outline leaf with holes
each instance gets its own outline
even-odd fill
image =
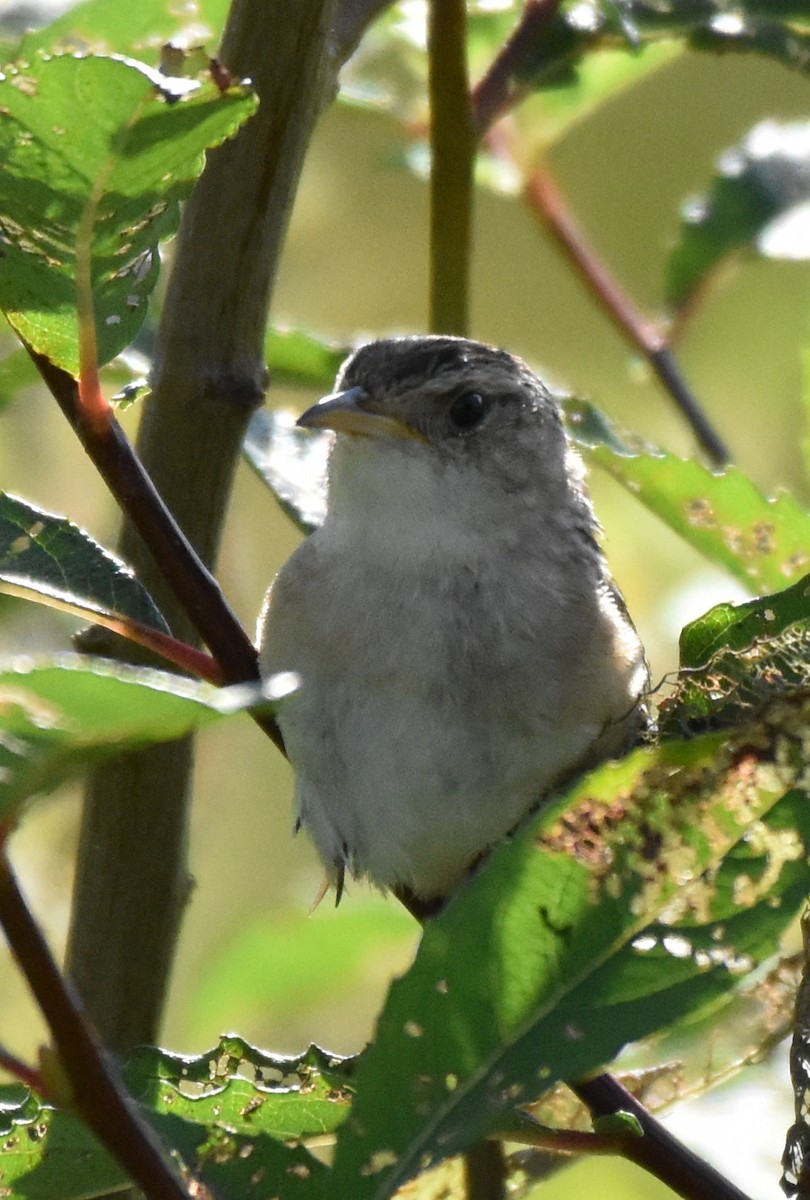
[[[150,1047],[134,1051],[124,1069],[125,1083],[160,1136],[189,1169],[223,1199],[254,1200],[281,1192],[292,1200],[310,1196],[327,1171],[304,1147],[285,1143],[333,1132],[348,1113],[354,1060],[335,1057],[315,1047],[296,1057],[271,1056],[232,1035],[203,1055],[181,1056]],[[115,1162],[76,1118],[29,1097],[0,1102],[0,1169],[5,1184],[31,1200],[74,1200],[120,1188],[126,1179]]]
[[[173,82],[134,64],[114,59],[65,57],[35,59],[28,67],[11,69],[0,81],[0,247],[4,269],[0,274],[0,306],[19,335],[39,352],[75,376],[78,372],[77,276],[81,261],[88,269],[95,310],[99,363],[107,362],[129,344],[142,325],[158,272],[157,244],[177,230],[180,205],[202,169],[204,151],[233,135],[255,109],[255,96],[237,87],[222,95],[214,85],[190,84],[182,98],[166,90]]]
[[[674,307],[684,306],[720,264],[738,251],[747,251],[766,258],[800,260],[810,259],[810,122],[780,123],[770,120],[758,124],[739,145],[727,150],[719,159],[717,172],[707,192],[688,201],[684,208],[680,237],[669,258],[667,270],[667,299]]]
[[[659,730],[664,737],[733,726],[753,717],[768,703],[810,687],[810,575],[782,592],[741,604],[720,604],[682,630],[680,645],[681,670],[673,693],[662,701],[659,711]]]
[[[800,579],[810,567],[810,516],[789,492],[768,500],[742,471],[732,466],[717,475],[701,464],[629,439],[589,403],[572,398],[563,403],[568,429],[590,463],[598,464],[705,557],[726,569],[754,593],[774,592]]]
[[[21,596],[92,619],[107,617],[114,623],[130,620],[166,633],[171,632],[151,597],[130,568],[66,518],[49,513],[14,496],[0,492],[0,591]]]
[[[460,1151],[513,1121],[513,1106],[530,1102],[560,1079],[580,1079],[601,1069],[626,1044],[725,1002],[745,976],[775,951],[781,932],[803,905],[809,881],[810,820],[804,769],[810,700],[803,694],[738,731],[638,750],[624,762],[602,766],[520,830],[427,926],[414,966],[390,991],[373,1043],[358,1065],[352,1117],[339,1130],[330,1196],[382,1200],[431,1163]]]
[[[714,654],[723,649],[734,651],[746,648],[761,640],[780,635],[793,624],[810,621],[810,574],[783,591],[740,604],[720,604],[682,629],[680,640],[680,668],[695,669],[705,665]]]

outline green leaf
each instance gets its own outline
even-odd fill
[[[339,1059],[314,1047],[297,1058],[271,1057],[233,1036],[202,1056],[184,1057],[151,1048],[136,1050],[124,1069],[125,1080],[147,1119],[187,1168],[206,1183],[221,1200],[259,1200],[282,1192],[289,1200],[310,1195],[315,1183],[327,1170],[302,1147],[285,1145],[290,1140],[331,1132],[347,1114],[352,1060]],[[34,1200],[76,1200],[119,1188],[127,1177],[79,1120],[30,1098],[21,1103],[0,1105],[0,1169],[5,1186],[16,1185],[13,1193]]]
[[[296,426],[296,415],[288,410],[259,409],[251,419],[243,446],[243,452],[249,463],[271,490],[285,511],[304,533],[308,533],[321,524],[326,514],[326,477],[327,461],[331,440],[329,434],[301,429]]]
[[[127,1064],[124,1077],[129,1089],[140,1102],[157,1113],[182,1118],[210,1129],[220,1126],[232,1133],[254,1136],[261,1133],[283,1141],[318,1136],[333,1132],[347,1116],[355,1059],[335,1056],[313,1045],[302,1055],[292,1057],[269,1054],[234,1035],[222,1039],[217,1046],[203,1055],[183,1056],[150,1047],[134,1051]]]
[[[671,253],[667,269],[667,300],[674,306],[683,306],[713,270],[731,254],[744,249],[766,258],[801,260],[810,259],[810,122],[781,123],[769,120],[756,125],[740,144],[725,152],[719,159],[717,172],[707,192],[686,202],[679,240]]]
[[[515,66],[514,83],[519,86],[543,87],[565,85],[574,79],[582,59],[596,48],[627,46],[627,28],[632,29],[634,41],[639,47],[676,38],[692,49],[712,52],[727,51],[755,52],[773,58],[787,66],[806,72],[808,68],[807,51],[810,41],[806,28],[807,10],[803,4],[764,0],[739,0],[731,12],[724,0],[678,0],[662,5],[655,0],[614,0],[609,8],[592,1],[586,4],[570,3],[560,10],[551,24],[541,29],[534,45],[528,45]],[[615,10],[621,13],[621,23],[615,20]]]
[[[793,624],[810,620],[810,574],[782,592],[739,604],[726,603],[718,605],[683,629],[680,638],[680,668],[694,669],[705,665],[718,651],[723,649],[738,650],[750,647],[757,642],[777,636]]]
[[[116,618],[129,618],[169,634],[169,628],[149,594],[128,566],[101,546],[84,531],[64,517],[54,515],[11,495],[0,493],[0,591],[29,598],[91,618],[101,614]]]
[[[0,1172],[9,1196],[29,1200],[81,1200],[119,1189],[127,1179],[115,1161],[103,1148],[79,1119],[69,1114],[57,1111],[30,1096],[22,1103],[0,1103]]]
[[[176,232],[180,205],[202,169],[204,150],[233,135],[255,109],[255,97],[240,88],[221,94],[213,84],[195,88],[181,99],[167,99],[143,68],[111,58],[66,57],[35,60],[28,68],[10,70],[0,83],[0,237],[4,265],[0,278],[0,303],[14,329],[34,348],[74,375],[78,373],[78,327],[76,309],[77,239],[82,222],[87,233],[100,363],[108,361],[130,343],[144,321],[147,302],[158,275],[157,243]]]
[[[125,53],[157,66],[162,44],[173,40],[181,45],[217,41],[227,15],[229,0],[195,0],[194,6],[178,5],[169,0],[139,0],[138,5],[122,5],[119,0],[85,0],[46,26],[25,35],[17,53],[20,58],[30,58],[43,50],[53,53],[76,51],[84,54],[110,52]]]
[[[789,492],[768,500],[742,471],[732,467],[717,475],[701,464],[627,439],[589,403],[571,398],[563,403],[569,431],[590,462],[600,465],[707,559],[725,568],[754,593],[774,592],[801,578],[810,566],[810,516]]]
[[[271,382],[276,385],[286,385],[331,390],[339,367],[349,352],[349,348],[329,343],[301,330],[275,328],[268,330],[265,346],[265,351],[271,375]]]
[[[806,576],[796,584],[782,592],[737,605],[721,604],[685,628],[681,635],[681,671],[674,691],[659,707],[659,730],[662,736],[681,736],[688,731],[697,732],[734,726],[758,713],[765,703],[810,687],[810,576]]]
[[[810,820],[803,768],[810,701],[798,696],[793,703],[732,737],[724,733],[637,751],[623,762],[602,766],[495,852],[482,870],[427,928],[413,968],[392,986],[373,1044],[358,1065],[352,1117],[339,1131],[331,1196],[382,1199],[431,1163],[460,1151],[498,1128],[515,1106],[529,1102],[561,1079],[580,1079],[602,1068],[627,1043],[722,1002],[733,993],[736,983],[776,949],[780,933],[805,901],[809,878]]]
[[[233,709],[224,707],[233,689],[222,690],[175,675],[77,655],[64,655],[48,662],[38,663],[29,658],[17,658],[0,670],[0,822],[12,819],[24,801],[35,794],[50,792],[70,776],[102,758],[149,744],[173,740],[220,719]]]

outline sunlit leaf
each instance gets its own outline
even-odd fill
[[[0,83],[0,230],[3,270],[0,274],[0,304],[14,328],[30,345],[75,376],[79,367],[76,281],[78,234],[83,221],[87,230],[100,362],[106,362],[130,343],[145,319],[147,301],[158,276],[157,245],[177,229],[180,201],[186,197],[203,166],[203,150],[230,137],[255,109],[255,97],[237,88],[222,95],[213,84],[197,88],[180,99],[167,99],[146,72],[116,59],[65,57],[34,60],[29,67],[10,70]]]
[[[296,426],[296,415],[286,410],[272,411],[260,408],[252,417],[242,449],[248,461],[272,491],[283,508],[303,532],[308,533],[321,524],[326,512],[326,467],[331,439],[328,434],[300,429]]]
[[[675,307],[684,304],[710,273],[732,253],[745,250],[768,258],[802,260],[810,259],[810,122],[778,124],[770,119],[757,125],[739,145],[725,152],[719,160],[717,172],[706,194],[692,198],[684,207],[680,238],[670,257],[667,270],[667,298]]]
[[[347,1116],[355,1059],[333,1055],[314,1046],[299,1056],[272,1055],[233,1035],[202,1055],[184,1056],[153,1048],[137,1049],[129,1059],[125,1072],[126,1085],[140,1102],[158,1113],[176,1116],[213,1128],[218,1125],[234,1133],[249,1135],[264,1134],[283,1140],[312,1137],[334,1131]]]
[[[0,820],[12,819],[24,801],[35,794],[49,792],[91,763],[128,749],[176,739],[234,712],[226,702],[232,689],[221,690],[180,676],[77,655],[67,655],[39,663],[29,657],[14,659],[0,670]]]
[[[559,1079],[581,1079],[609,1062],[624,1044],[719,1004],[734,991],[735,983],[775,950],[780,933],[802,905],[809,884],[810,813],[803,781],[808,700],[800,695],[780,714],[737,732],[639,750],[625,761],[600,768],[493,855],[481,872],[427,928],[412,971],[393,984],[372,1045],[358,1066],[352,1119],[338,1132],[332,1195],[383,1200],[410,1176],[496,1130],[515,1104],[528,1102]]]
[[[180,44],[197,44],[216,41],[223,27],[229,5],[227,0],[194,0],[194,4],[178,4],[170,0],[140,0],[137,5],[120,4],[120,0],[84,0],[51,23],[25,36],[18,50],[19,58],[27,58],[43,50],[53,53],[75,52],[86,53],[118,52],[133,56],[157,66],[162,45],[173,39]]]
[[[680,673],[673,693],[659,704],[658,724],[662,736],[682,736],[687,733],[731,727],[757,714],[766,703],[810,686],[810,620],[808,616],[807,581],[803,581],[788,591],[784,604],[780,595],[766,597],[744,606],[722,605],[685,629],[681,652],[687,666]]]
[[[795,584],[781,592],[739,604],[720,604],[684,628],[680,640],[680,664],[682,668],[695,668],[705,665],[719,649],[737,650],[750,646],[758,640],[779,635],[792,624],[810,620],[810,576],[805,576]]]
[[[132,619],[142,624],[169,633],[168,626],[148,593],[130,568],[68,519],[49,513],[14,496],[0,493],[0,591],[27,597],[92,618],[101,614]]]
[[[286,1141],[331,1131],[346,1116],[351,1061],[333,1057],[314,1047],[297,1058],[270,1057],[233,1036],[199,1057],[184,1057],[149,1048],[136,1051],[124,1070],[125,1081],[142,1106],[143,1113],[189,1171],[201,1179],[223,1200],[259,1200],[281,1192],[292,1199],[312,1194],[313,1185],[326,1169],[301,1146],[288,1146]],[[17,1185],[13,1193],[34,1200],[78,1200],[120,1187],[126,1176],[79,1120],[30,1098],[21,1103],[0,1105],[0,1168],[5,1186]]]
[[[790,493],[783,493],[773,500],[766,498],[742,471],[733,467],[716,474],[700,463],[630,441],[588,403],[577,400],[565,401],[567,426],[589,461],[602,467],[699,552],[726,569],[754,593],[774,592],[801,578],[810,566],[810,516]]]

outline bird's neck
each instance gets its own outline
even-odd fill
[[[400,564],[404,572],[420,565],[467,563],[492,558],[494,548],[543,557],[544,547],[552,559],[560,552],[571,558],[572,547],[579,544],[581,554],[602,559],[594,538],[596,527],[589,501],[578,486],[572,486],[570,477],[561,472],[559,482],[546,481],[547,487],[505,491],[480,471],[473,475],[455,464],[441,464],[428,454],[403,451],[384,454],[363,439],[338,439],[330,461],[328,514],[322,533],[333,545],[355,553],[359,551],[381,564]]]

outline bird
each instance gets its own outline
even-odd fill
[[[270,586],[258,624],[262,676],[293,671],[299,683],[277,714],[295,780],[296,826],[308,829],[340,898],[346,872],[411,901],[421,912],[432,913],[455,893],[476,864],[546,800],[592,766],[623,753],[647,728],[649,675],[644,648],[606,562],[581,458],[565,432],[560,407],[548,388],[523,361],[502,349],[458,336],[416,335],[372,340],[352,352],[338,373],[334,392],[306,410],[297,423],[306,430],[331,430],[325,520],[288,559]]]

